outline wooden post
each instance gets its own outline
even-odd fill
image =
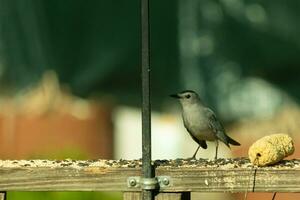
[[[178,193],[159,193],[155,196],[155,200],[188,200],[192,199],[190,197],[190,192],[182,192]]]
[[[140,200],[142,199],[141,192],[123,192],[123,200]]]
[[[6,192],[5,191],[3,192],[4,191],[0,192],[0,200],[6,200]]]
[[[171,193],[172,192],[168,193],[159,193],[155,196],[155,200],[190,200],[190,192],[177,192]],[[123,200],[141,200],[142,198],[141,193],[139,192],[124,192],[123,195]]]

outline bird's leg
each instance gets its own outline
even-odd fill
[[[195,159],[196,161],[196,155],[200,147],[200,145],[199,145],[196,150],[191,159]]]
[[[215,156],[215,161],[217,159],[218,153],[218,148],[219,144],[218,140],[215,141],[216,145],[216,149]]]

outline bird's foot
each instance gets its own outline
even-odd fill
[[[192,160],[197,160],[196,156],[192,156],[192,157],[187,158],[187,160],[191,161]]]

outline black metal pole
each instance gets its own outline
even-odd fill
[[[153,176],[151,162],[151,113],[150,90],[150,47],[149,43],[150,38],[149,29],[149,0],[141,0],[141,47],[142,53],[141,57],[142,71],[142,173],[144,178],[152,178]],[[149,200],[153,199],[153,194],[151,190],[142,190],[142,200]]]

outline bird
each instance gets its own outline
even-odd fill
[[[217,118],[215,113],[208,107],[205,104],[196,92],[192,90],[185,90],[176,94],[169,95],[172,97],[178,99],[181,105],[183,122],[185,128],[192,138],[198,145],[196,150],[191,159],[196,159],[196,155],[200,147],[207,150],[207,145],[206,141],[215,141],[216,146],[215,157],[216,160],[218,156],[218,152],[219,140],[223,143],[230,148],[230,145],[240,146],[240,143],[236,141],[227,135],[225,130],[222,124]]]

